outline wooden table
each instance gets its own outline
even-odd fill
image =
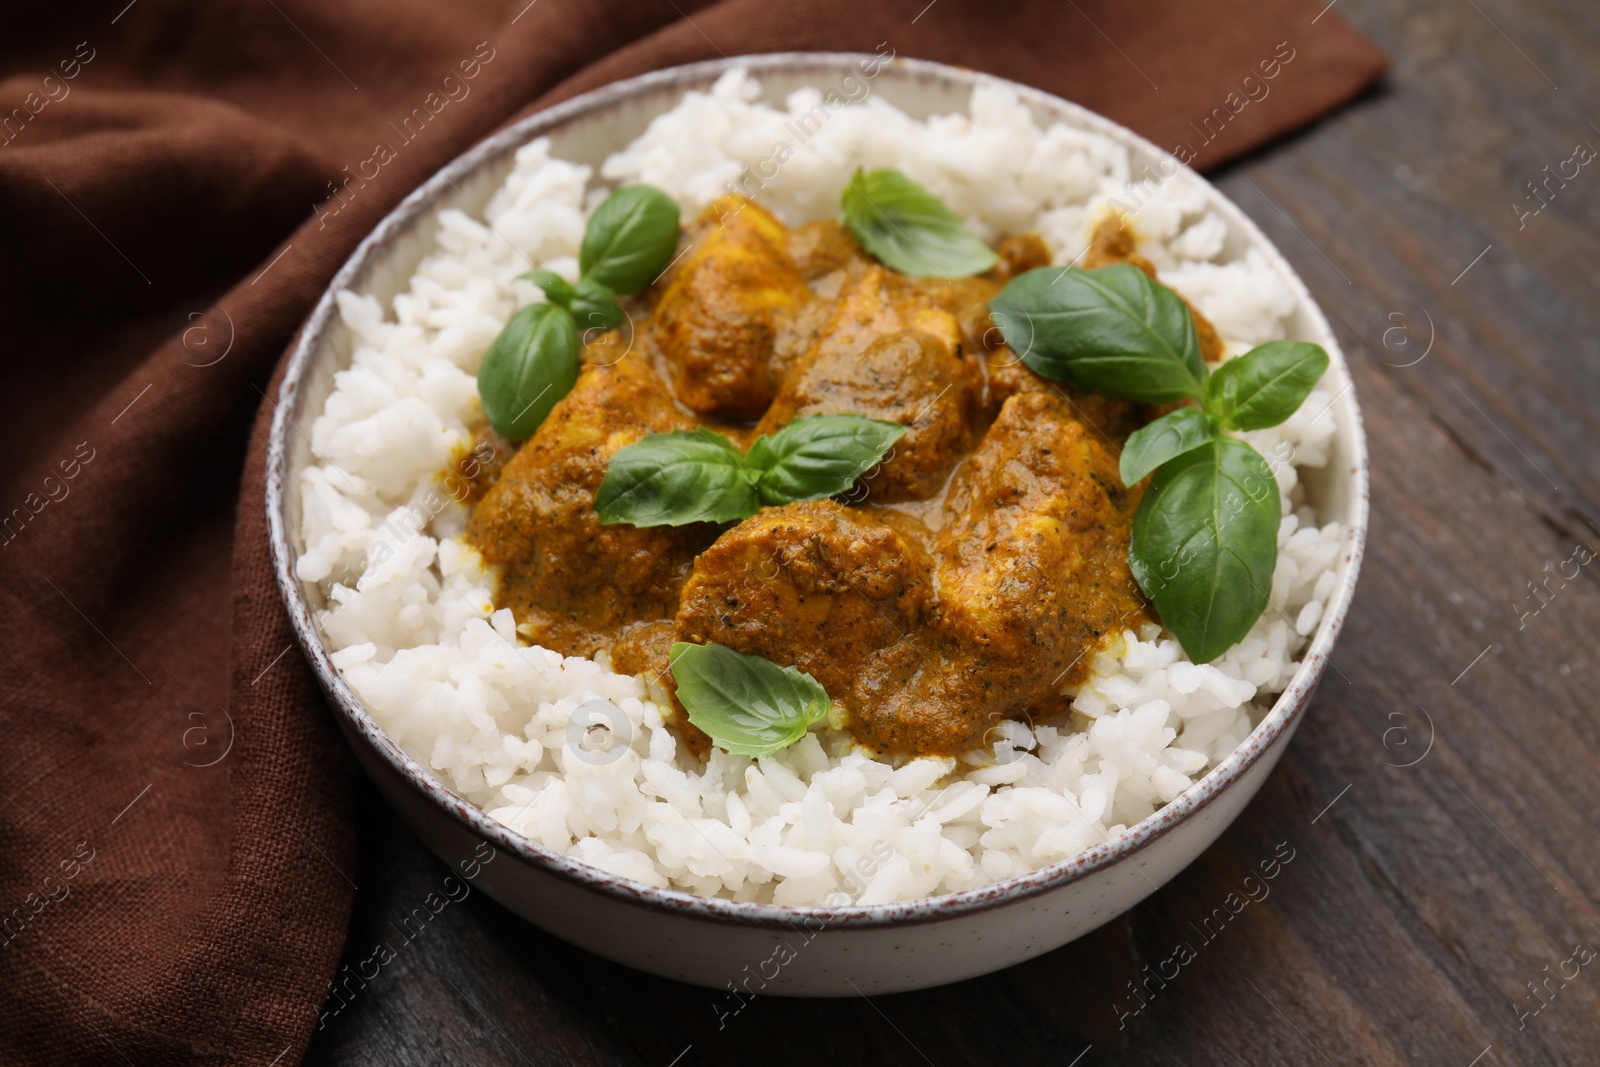
[[[310,1064],[1045,1064],[1471,1064],[1600,1063],[1600,957],[1600,895],[1600,658],[1592,654],[1600,610],[1588,548],[1599,554],[1600,381],[1600,158],[1535,201],[1524,184],[1555,172],[1581,142],[1600,149],[1600,7],[1587,0],[1346,0],[1338,9],[1393,57],[1387,86],[1337,116],[1219,176],[1222,188],[1259,222],[1299,270],[1332,321],[1349,357],[1373,456],[1373,521],[1360,592],[1322,689],[1284,760],[1248,811],[1198,862],[1128,915],[1055,953],[995,975],[930,992],[832,1001],[759,1000],[719,1031],[711,992],[647,976],[585,954],[526,924],[478,894],[449,908],[317,1035]],[[437,887],[446,871],[370,793],[363,807],[359,889],[346,960],[364,959],[392,921]],[[1263,902],[1250,904],[1136,1016],[1126,982],[1161,963],[1279,842],[1295,851]]]

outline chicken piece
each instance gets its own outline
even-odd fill
[[[952,493],[958,511],[936,545],[941,602],[940,628],[961,647],[980,647],[1006,661],[1048,669],[1052,679],[1095,640],[1144,608],[1126,561],[1132,521],[1141,493],[1122,486],[1117,457],[1055,397],[1030,392],[1008,401]]]
[[[1097,225],[1091,236],[1090,246],[1079,265],[1087,270],[1115,264],[1127,264],[1135,266],[1152,278],[1156,278],[1156,270],[1152,262],[1136,252],[1136,235],[1124,216],[1113,211]]]
[[[925,286],[870,263],[844,285],[810,352],[789,372],[756,432],[772,433],[801,415],[852,414],[907,425],[908,431],[879,470],[862,483],[875,502],[924,499],[937,493],[969,442],[983,382],[974,361],[962,357],[961,334],[954,315],[930,299]]]
[[[820,354],[838,358],[854,356],[885,335],[911,329],[928,335],[954,352],[959,350],[963,338],[955,316],[932,299],[924,286],[874,263],[865,267],[842,287],[834,303],[832,312],[818,333],[812,356]]]
[[[612,670],[628,675],[643,675],[658,682],[668,676],[670,646],[674,640],[674,623],[672,618],[643,621],[630,625],[618,636],[609,651]]]
[[[1121,487],[1115,455],[1053,395],[1024,392],[1011,398],[951,490],[955,517],[934,546],[939,604],[933,626],[875,654],[856,674],[848,702],[856,739],[883,753],[956,754],[978,747],[995,723],[1057,702],[1060,688],[1080,683],[1088,669],[1088,654],[1107,636],[1144,620],[1145,606],[1126,563],[1127,549],[1139,493]]]
[[[754,203],[730,195],[713,202],[695,223],[690,252],[673,272],[655,309],[655,336],[679,400],[694,412],[734,419],[758,419],[772,399],[776,380],[768,366],[786,328],[786,314],[812,299],[786,248],[787,230],[772,215]]]
[[[835,698],[845,693],[860,664],[872,651],[894,643],[921,624],[932,600],[931,563],[910,523],[897,516],[866,512],[823,499],[766,509],[725,533],[695,561],[676,620],[676,638],[689,643],[714,642],[808,672]]]
[[[993,351],[986,351],[982,357],[991,406],[998,408],[1014,395],[1035,393],[1052,395],[1063,401],[1071,414],[1100,437],[1103,443],[1119,452],[1127,437],[1150,420],[1141,405],[1095,393],[1083,392],[1040,376],[1025,365],[1009,347],[1002,345]]]
[[[557,404],[535,434],[519,449],[471,515],[466,535],[488,564],[500,567],[496,605],[510,608],[527,640],[567,655],[591,656],[631,623],[672,617],[694,556],[714,539],[717,529],[709,524],[640,528],[623,524],[602,526],[594,508],[595,495],[612,454],[648,433],[694,428],[668,399],[662,384],[644,360],[634,358],[603,366],[586,365],[572,391]]]
[[[869,258],[851,233],[832,219],[810,222],[790,230],[786,246],[801,277],[809,282],[834,271],[867,264]]]
[[[1050,265],[1051,257],[1047,244],[1036,233],[1026,233],[1005,238],[995,248],[999,261],[988,273],[975,277],[952,279],[927,278],[911,282],[929,302],[950,312],[957,320],[965,352],[971,353],[1002,344],[989,313],[988,303],[1009,280],[1026,271]]]
[[[1090,247],[1081,265],[1087,269],[1122,263],[1135,266],[1151,278],[1158,280],[1155,265],[1136,252],[1136,240],[1134,232],[1120,213],[1112,213],[1098,224],[1091,238]],[[1220,361],[1224,351],[1224,345],[1216,329],[1198,309],[1185,300],[1193,318],[1202,357],[1208,364]]]
[[[849,232],[830,219],[804,224],[788,232],[787,248],[796,265],[797,272],[806,283],[812,298],[801,302],[780,315],[769,368],[771,380],[780,384],[794,366],[812,351],[835,309],[835,301],[841,289],[854,283],[863,270],[875,265]]]
[[[772,434],[798,417],[822,414],[854,414],[908,427],[880,467],[864,476],[859,484],[875,503],[927,499],[939,491],[970,442],[981,383],[974,361],[960,358],[946,341],[916,330],[903,330],[878,337],[858,353],[834,346],[820,346],[789,374],[756,432]]]
[[[1029,270],[1048,266],[1052,259],[1050,249],[1044,240],[1036,233],[1029,232],[1005,238],[995,247],[1000,260],[989,276],[1000,285]]]
[[[1004,238],[996,248],[1000,261],[988,274],[971,278],[902,280],[901,284],[913,293],[915,298],[953,315],[962,356],[975,355],[978,363],[978,399],[991,415],[1011,396],[1020,392],[1048,392],[1068,400],[1073,414],[1119,448],[1129,435],[1147,420],[1137,405],[1071,389],[1038,376],[1004,343],[990,316],[988,303],[1013,276],[1050,264],[1050,249],[1037,234],[1030,233]]]

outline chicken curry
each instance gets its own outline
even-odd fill
[[[496,572],[496,606],[510,608],[526,640],[571,656],[607,651],[615,670],[656,676],[671,689],[666,650],[675,642],[720,644],[808,672],[829,692],[857,741],[883,755],[961,754],[985,744],[985,735],[1004,719],[1058,715],[1105,639],[1150,617],[1127,563],[1131,524],[1142,489],[1121,484],[1117,459],[1126,436],[1157,413],[1137,405],[1074,391],[1034,374],[999,338],[985,304],[1012,276],[1050,262],[1049,249],[1032,233],[1001,241],[996,268],[981,276],[951,280],[906,278],[866,255],[849,232],[830,220],[788,228],[754,202],[725,197],[684,229],[680,254],[661,279],[627,304],[631,321],[586,343],[578,382],[509,461],[481,476],[466,536]],[[745,445],[806,415],[854,414],[908,428],[889,454],[842,497],[767,507],[736,525],[603,526],[594,501],[612,455],[647,435],[705,427]],[[1154,275],[1115,215],[1095,233],[1087,266],[1127,261]],[[1194,313],[1206,359],[1220,355],[1215,331]],[[707,741],[680,713],[676,727],[697,752]]]

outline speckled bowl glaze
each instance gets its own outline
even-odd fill
[[[1364,438],[1355,397],[1347,387],[1335,399],[1336,443],[1329,467],[1305,474],[1307,489],[1323,520],[1338,519],[1348,532],[1332,599],[1291,684],[1242,746],[1177,800],[1115,838],[1062,863],[978,890],[907,903],[825,909],[741,903],[655,888],[594,868],[528,841],[449,791],[380,729],[333,665],[314,618],[322,595],[293,576],[301,545],[297,476],[310,459],[308,439],[292,427],[314,419],[352,355],[351,336],[337,315],[333,295],[343,288],[374,295],[387,304],[434,245],[438,212],[454,206],[474,215],[510,170],[514,149],[539,136],[551,136],[555,156],[597,165],[692,89],[705,88],[734,64],[756,76],[772,103],[805,85],[831,86],[867,56],[794,53],[743,57],[670,69],[612,85],[532,116],[477,145],[407,197],[360,246],[333,280],[302,332],[284,377],[271,431],[266,501],[277,580],[297,635],[360,762],[394,809],[448,865],[514,912],[570,943],[642,970],[724,991],[722,1011],[739,1007],[731,988],[771,995],[854,996],[936,986],[993,971],[1057,948],[1130,909],[1189,864],[1237,817],[1281,757],[1324,671],[1353,595],[1366,532],[1368,479]],[[993,78],[929,62],[898,60],[877,74],[872,91],[914,116],[965,111],[972,88]],[[1323,316],[1283,257],[1241,211],[1207,184],[1213,207],[1229,225],[1229,250],[1258,249],[1298,297],[1290,336],[1324,345],[1342,375],[1344,358]],[[1041,122],[1063,121],[1121,141],[1139,163],[1155,164],[1166,154],[1127,130],[1074,104],[1026,87],[1014,87]]]

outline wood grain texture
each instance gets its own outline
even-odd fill
[[[1594,564],[1535,601],[1530,591],[1582,545],[1599,549],[1600,159],[1586,166],[1532,218],[1527,188],[1584,142],[1599,148],[1600,8],[1583,0],[1343,0],[1338,10],[1387,51],[1395,65],[1385,88],[1311,130],[1231,168],[1218,182],[1286,252],[1327,312],[1349,355],[1373,453],[1373,527],[1359,594],[1327,678],[1291,749],[1254,804],[1201,860],[1127,916],[1055,953],[999,974],[934,991],[851,1001],[758,1000],[719,1030],[714,995],[598,960],[539,932],[477,894],[448,908],[327,1022],[311,1049],[310,1064],[979,1064],[1580,1064],[1600,1061],[1600,966],[1584,966],[1563,985],[1553,978],[1580,943],[1600,948],[1600,659],[1592,653],[1600,619]],[[370,796],[362,818],[361,884],[346,960],[356,964],[447,872]],[[1207,927],[1205,921],[1276,849],[1294,850],[1265,899]],[[1195,956],[1141,1008],[1127,988],[1183,945]]]

